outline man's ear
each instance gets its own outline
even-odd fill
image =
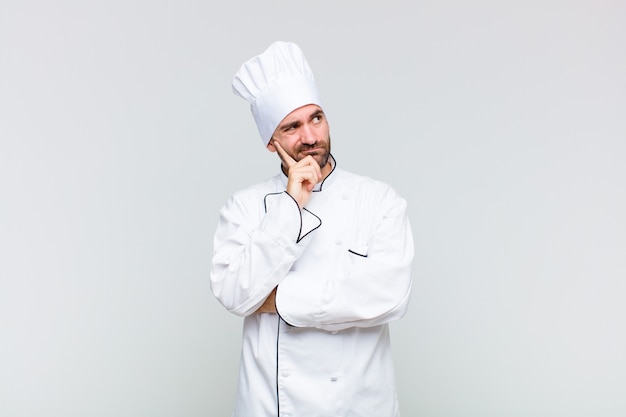
[[[270,139],[270,140],[266,146],[267,149],[271,152],[276,152],[276,148],[273,143],[273,139]]]

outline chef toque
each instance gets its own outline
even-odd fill
[[[234,93],[248,101],[264,146],[268,144],[275,130],[284,117],[296,109],[305,105],[314,104],[321,106],[321,101],[311,69],[300,48],[295,43],[278,41],[273,43],[261,54],[252,58],[244,63],[234,77],[232,84]]]

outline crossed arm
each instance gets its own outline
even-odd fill
[[[386,199],[376,226],[368,239],[367,257],[345,251],[342,264],[330,269],[334,272],[327,276],[313,275],[305,270],[293,270],[292,266],[307,250],[309,238],[297,243],[294,234],[305,210],[300,211],[292,198],[283,193],[275,194],[266,214],[262,208],[253,208],[260,195],[245,193],[233,197],[221,212],[221,220],[216,234],[214,259],[211,274],[211,287],[218,300],[232,313],[243,316],[259,313],[274,313],[277,309],[285,321],[298,327],[314,327],[332,330],[355,326],[369,326],[392,320],[405,313],[411,286],[411,266],[413,258],[413,242],[405,211],[405,203],[392,195]]]

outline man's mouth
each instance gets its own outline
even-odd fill
[[[315,154],[323,151],[323,149],[321,148],[311,148],[309,149],[304,149],[299,152],[306,155],[308,155]]]

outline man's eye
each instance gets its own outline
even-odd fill
[[[316,116],[313,118],[313,122],[316,123],[320,122],[321,120],[321,116]]]

